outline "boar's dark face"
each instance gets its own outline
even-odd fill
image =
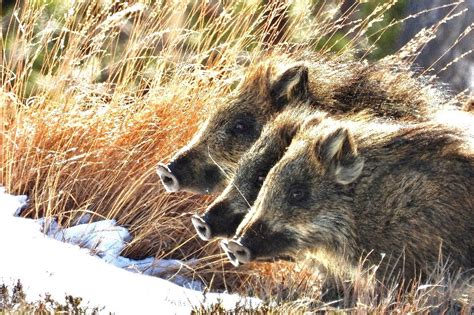
[[[232,262],[236,265],[258,259],[287,255],[294,256],[319,248],[328,251],[340,253],[352,250],[355,238],[354,233],[352,214],[347,203],[350,192],[348,185],[358,178],[363,168],[364,160],[358,155],[353,138],[347,130],[340,128],[328,133],[317,126],[298,135],[288,149],[288,151],[269,173],[256,200],[254,208],[246,216],[238,228],[236,236],[224,246]]]
[[[206,240],[216,237],[230,237],[234,235],[238,226],[249,211],[251,206],[254,202],[269,171],[283,156],[299,128],[306,119],[311,118],[313,122],[322,120],[325,114],[318,112],[312,113],[303,103],[300,107],[295,106],[281,113],[270,123],[264,129],[260,138],[242,158],[231,182],[224,191],[206,210],[202,217],[194,216],[193,223],[201,239]]]
[[[211,193],[222,192],[228,183],[226,173],[233,173],[241,156],[246,152],[259,137],[264,125],[277,113],[283,109],[290,100],[307,98],[309,94],[307,67],[302,66],[294,66],[273,79],[272,68],[261,70],[245,83],[236,97],[230,100],[228,104],[218,107],[210,116],[192,140],[174,156],[168,165],[160,164],[156,170],[167,192],[173,192],[182,190],[198,193]]]
[[[171,192],[181,190],[203,194],[221,191],[226,183],[226,174],[232,171],[239,158],[257,139],[261,131],[263,116],[256,110],[249,109],[245,110],[237,105],[233,106],[226,106],[225,110],[221,107],[210,117],[201,130],[189,144],[178,152],[169,164],[158,166],[158,172],[166,189]]]

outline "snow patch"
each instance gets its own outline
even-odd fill
[[[131,236],[126,228],[118,226],[115,220],[104,220],[86,224],[82,224],[63,229],[62,229],[54,222],[48,222],[45,230],[45,226],[43,224],[43,230],[48,235],[60,241],[80,246],[80,247],[89,249],[105,261],[111,263],[118,257],[125,247],[127,242],[131,240]]]
[[[157,260],[152,257],[141,260],[133,260],[119,255],[130,239],[128,230],[119,226],[115,220],[105,220],[86,224],[91,218],[86,216],[78,221],[78,225],[68,228],[61,228],[54,219],[46,218],[35,220],[17,217],[27,201],[26,196],[13,196],[6,194],[5,189],[0,187],[0,252],[2,256],[0,260],[0,282],[11,283],[19,279],[22,283],[28,300],[33,301],[45,293],[49,293],[53,299],[61,301],[66,294],[83,298],[84,307],[104,307],[105,311],[120,314],[145,314],[156,313],[165,314],[188,313],[195,307],[220,303],[230,311],[237,305],[257,306],[260,302],[256,299],[240,297],[236,295],[203,292],[191,289],[202,289],[200,282],[194,282],[179,275],[172,278],[175,283],[159,278],[150,276],[173,274],[193,262],[184,263],[178,260]]]
[[[179,260],[165,259],[157,259],[150,257],[140,260],[135,260],[121,256],[120,255],[125,248],[128,242],[131,241],[131,236],[127,229],[117,225],[116,220],[105,220],[89,223],[85,223],[90,220],[90,216],[85,216],[78,220],[78,225],[63,229],[58,224],[54,218],[43,218],[38,220],[45,234],[59,241],[76,245],[82,248],[86,248],[93,254],[101,258],[108,263],[132,272],[169,279],[171,281],[181,286],[201,291],[204,289],[203,284],[199,281],[186,278],[177,274],[181,268],[187,268],[192,265],[194,261],[183,262]]]
[[[0,218],[11,216],[18,216],[23,208],[27,203],[27,196],[14,196],[7,194],[4,187],[0,187]]]

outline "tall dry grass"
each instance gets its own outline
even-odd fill
[[[154,171],[157,162],[166,160],[191,138],[210,108],[225,101],[249,66],[262,55],[282,54],[297,55],[317,48],[321,54],[337,53],[364,57],[375,48],[366,38],[383,36],[384,28],[374,34],[371,29],[397,1],[384,2],[365,18],[355,18],[359,9],[359,3],[340,13],[338,9],[344,1],[322,1],[313,7],[308,1],[294,1],[290,7],[273,0],[265,6],[259,1],[73,1],[72,2],[54,9],[41,1],[22,1],[10,16],[3,18],[0,105],[0,183],[12,193],[29,195],[29,204],[23,215],[31,217],[55,216],[64,227],[72,224],[85,214],[92,214],[92,219],[113,218],[131,230],[133,237],[124,254],[136,258],[148,256],[194,260],[186,272],[203,280],[209,289],[241,292],[280,302],[319,298],[319,280],[307,270],[296,271],[293,263],[256,264],[240,269],[229,268],[216,243],[204,244],[197,239],[189,219],[190,215],[203,208],[211,198],[184,194],[165,194]],[[388,58],[391,62],[410,64],[431,36],[421,33],[403,49]],[[394,20],[387,28],[403,22]]]

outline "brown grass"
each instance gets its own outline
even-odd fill
[[[379,6],[369,17],[358,20],[348,19],[358,11],[357,5],[340,15],[337,9],[343,1],[324,1],[314,9],[295,4],[288,10],[291,18],[282,35],[268,24],[269,18],[287,8],[272,4],[264,8],[259,1],[217,2],[186,1],[158,4],[136,1],[121,4],[96,1],[77,1],[72,8],[59,9],[52,15],[45,12],[51,9],[40,1],[25,1],[23,6],[17,6],[8,21],[2,41],[0,107],[0,184],[13,194],[28,194],[30,203],[23,215],[31,217],[56,216],[62,225],[67,226],[86,213],[92,214],[92,219],[113,218],[131,230],[133,239],[125,251],[126,255],[137,258],[152,256],[159,258],[197,259],[186,272],[203,280],[209,288],[253,294],[286,306],[293,300],[310,299],[319,299],[320,279],[306,270],[296,271],[291,263],[255,264],[239,269],[229,268],[216,243],[203,244],[195,236],[189,217],[209,203],[210,197],[165,193],[154,170],[157,162],[166,160],[192,137],[209,108],[224,101],[250,64],[260,56],[284,53],[296,55],[318,46],[324,54],[338,46],[334,36],[342,30],[347,34],[347,44],[335,51],[351,55],[357,49],[366,49],[368,54],[375,47],[364,45],[368,31],[395,1]],[[421,36],[393,57],[395,62],[411,61],[429,38]],[[417,306],[410,307],[402,302],[401,310],[418,310]],[[269,39],[279,38],[280,42],[268,45]]]

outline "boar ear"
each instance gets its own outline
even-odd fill
[[[270,85],[270,96],[274,105],[278,107],[279,109],[286,105],[289,101],[301,99],[302,100],[306,99],[309,95],[309,89],[308,68],[303,65],[297,65],[288,69],[278,76]]]
[[[318,158],[333,174],[337,182],[345,185],[351,183],[358,178],[361,173],[364,166],[364,157],[359,156],[353,136],[346,128],[338,128],[337,130],[329,134],[328,136],[316,143],[315,149]]]
[[[295,136],[299,129],[299,125],[294,123],[286,123],[279,128],[279,136],[284,146],[287,147],[290,145],[292,140]]]

